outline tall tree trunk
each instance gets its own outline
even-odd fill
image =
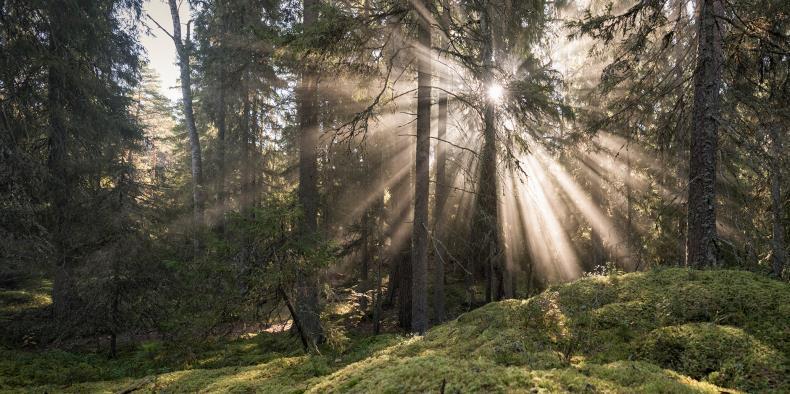
[[[722,36],[721,25],[717,19],[723,8],[722,0],[700,0],[697,25],[698,25],[698,55],[694,78],[694,101],[692,119],[691,146],[689,173],[687,264],[694,267],[714,266],[717,262],[716,197],[716,160],[720,111],[720,90],[723,61]]]
[[[408,228],[404,228],[404,223],[413,222],[411,213],[414,213],[408,209],[410,200],[413,195],[411,185],[414,178],[414,166],[411,166],[411,171],[409,171],[409,176],[404,177],[398,184],[396,193],[399,201],[395,206],[399,216],[399,227],[395,235],[396,239],[403,239],[400,244],[396,246],[395,262],[397,266],[398,315],[399,325],[403,330],[412,330],[412,325],[413,300],[412,283],[413,278],[412,273],[413,266],[411,262],[412,257],[411,250],[413,231],[408,231]],[[411,149],[411,144],[407,144],[407,149]]]
[[[384,239],[390,238],[390,245],[388,253],[389,260],[388,287],[386,296],[382,306],[386,309],[394,306],[396,298],[401,301],[401,286],[402,258],[402,251],[405,247],[410,248],[410,242],[406,240],[401,241],[401,237],[406,237],[403,233],[401,226],[409,220],[409,213],[406,205],[409,198],[410,175],[406,174],[394,184],[390,191],[391,195],[386,211],[388,226]],[[398,143],[392,143],[390,147],[390,156],[394,155],[401,149],[408,149],[408,147]],[[411,304],[409,300],[407,316],[411,314]],[[401,328],[410,329],[411,326],[409,318],[409,324]],[[406,298],[410,299],[411,292],[409,290]],[[408,289],[411,289],[411,285],[408,281]]]
[[[413,292],[411,291],[413,280],[413,266],[411,262],[411,243],[412,245],[411,234],[401,247],[399,253],[395,256],[397,266],[398,294],[398,314],[399,326],[404,330],[411,330],[413,326]]]
[[[622,266],[627,270],[631,270],[635,271],[640,269],[640,256],[637,250],[638,246],[636,240],[637,235],[637,230],[634,226],[633,192],[632,188],[633,176],[632,161],[630,149],[631,137],[628,135],[628,141],[625,148],[626,152],[626,170],[624,184],[626,191],[626,231],[627,235],[626,246],[626,260]]]
[[[372,255],[370,249],[371,241],[370,236],[371,225],[370,220],[372,216],[371,207],[367,207],[363,213],[361,220],[361,249],[360,274],[360,280],[358,290],[362,295],[360,299],[360,310],[364,313],[366,313],[368,306],[367,297],[366,293],[370,286],[369,281],[369,263]]]
[[[479,158],[479,174],[477,196],[477,203],[472,233],[475,242],[479,247],[475,257],[484,264],[484,269],[486,281],[486,302],[504,298],[504,276],[501,256],[499,251],[498,194],[496,138],[495,121],[495,104],[492,97],[485,97],[484,112],[483,144]],[[481,18],[481,30],[484,38],[482,56],[483,70],[482,81],[487,90],[494,83],[492,74],[493,60],[493,54],[491,24],[487,1],[483,3]]]
[[[249,91],[244,90],[242,100],[242,124],[240,137],[241,151],[241,166],[240,170],[241,174],[240,203],[240,211],[245,215],[249,215],[252,204],[253,197],[252,186],[253,181],[252,154],[251,134],[252,126],[251,105],[249,95]]]
[[[439,86],[437,104],[437,139],[435,147],[436,162],[435,183],[435,203],[433,216],[434,236],[434,245],[438,245],[437,241],[444,241],[445,234],[444,229],[444,224],[441,220],[448,196],[449,188],[446,166],[447,162],[446,142],[447,138],[448,95],[446,90],[449,86],[446,69],[439,72]],[[445,321],[445,270],[444,263],[447,257],[444,247],[438,246],[435,251],[435,258],[433,288],[433,303],[434,321],[438,323]],[[449,24],[449,10],[444,2],[441,18],[442,24],[446,28]],[[438,46],[443,49],[447,44],[447,40],[440,37],[444,35],[440,33]]]
[[[216,123],[218,136],[217,149],[217,165],[216,196],[219,211],[218,216],[219,216],[218,227],[223,232],[225,228],[225,216],[227,209],[225,191],[226,165],[225,153],[226,149],[226,136],[227,132],[226,121],[226,114],[225,91],[224,72],[220,72],[220,79],[219,98],[217,106]]]
[[[185,38],[182,42],[180,17],[176,0],[168,0],[173,24],[173,39],[177,52],[180,71],[181,87],[184,115],[190,142],[191,156],[191,166],[193,189],[194,224],[197,229],[204,225],[204,207],[202,161],[202,157],[199,137],[195,122],[193,108],[191,82],[190,49],[191,45],[189,29],[187,26],[187,33]],[[200,244],[196,235],[195,242],[196,251],[200,249]]]
[[[677,163],[674,167],[675,171],[664,171],[665,180],[664,185],[670,190],[676,190],[680,193],[685,192],[688,186],[688,169],[687,164],[691,159],[687,157],[690,151],[690,145],[687,141],[689,137],[687,131],[677,126],[673,138],[673,144],[665,160]],[[687,256],[688,210],[688,199],[677,198],[676,208],[673,207],[671,224],[667,229],[672,234],[674,247],[673,265],[680,266],[684,264]],[[680,62],[687,52],[684,45],[675,45],[673,51],[673,62]],[[677,2],[676,14],[675,18],[692,17],[687,14],[684,2]],[[676,67],[675,78],[679,80],[684,78],[684,67]],[[679,98],[681,106],[686,107],[685,95],[681,94]],[[673,211],[677,209],[677,214]]]
[[[67,237],[69,233],[66,215],[69,203],[70,178],[67,167],[67,132],[63,113],[64,107],[62,93],[65,88],[61,71],[50,65],[48,72],[49,143],[49,151],[47,165],[52,178],[52,192],[53,239],[55,266],[55,273],[52,292],[53,308],[55,318],[62,321],[68,317],[71,299],[70,292],[70,273]],[[58,57],[58,49],[53,39],[50,44],[50,49],[54,56]],[[51,34],[56,35],[58,30],[53,30]],[[57,29],[57,25],[52,28]]]
[[[787,259],[786,245],[784,237],[785,231],[783,218],[782,193],[781,187],[782,183],[782,161],[783,150],[781,136],[780,124],[776,123],[768,126],[771,143],[770,168],[771,194],[771,209],[773,218],[771,248],[772,246],[772,271],[776,276],[781,278]]]
[[[382,299],[383,295],[382,290],[382,260],[384,260],[380,249],[377,257],[376,274],[376,288],[374,297],[373,314],[373,334],[378,335],[381,330],[381,325]]]
[[[300,229],[307,242],[314,243],[318,235],[317,215],[319,200],[317,181],[318,181],[317,156],[318,135],[317,106],[318,108],[317,91],[318,80],[314,72],[309,67],[302,72],[299,90],[299,116],[300,124],[299,147],[299,176],[298,199],[303,211]],[[320,315],[318,281],[317,275],[311,270],[300,270],[297,274],[296,304],[295,308],[302,325],[304,339],[313,347],[325,340],[320,320]],[[303,26],[310,26],[317,22],[318,12],[318,0],[304,0]]]
[[[431,111],[431,33],[430,24],[425,15],[420,15],[421,10],[417,10],[418,20],[418,36],[421,52],[418,56],[418,81],[416,147],[415,206],[413,228],[412,261],[412,291],[413,295],[412,332],[424,334],[428,327],[428,241],[428,232],[429,220],[428,215],[429,193],[429,167],[430,145]],[[418,3],[420,7],[424,7],[424,3]]]

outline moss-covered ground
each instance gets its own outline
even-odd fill
[[[664,269],[643,273],[587,277],[571,283],[555,286],[530,299],[492,303],[434,328],[422,337],[398,337],[390,335],[353,339],[342,351],[326,349],[319,355],[301,355],[295,342],[285,334],[263,336],[218,345],[188,359],[161,363],[164,374],[146,369],[159,352],[150,349],[147,356],[138,349],[114,361],[85,355],[56,358],[52,352],[38,353],[4,351],[0,356],[0,390],[28,392],[383,392],[635,392],[669,393],[684,392],[790,392],[790,285],[747,272],[722,270],[700,271],[681,269]],[[129,367],[135,358],[139,361],[136,368]],[[80,375],[79,370],[94,371]]]

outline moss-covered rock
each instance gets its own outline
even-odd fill
[[[126,380],[65,387],[60,385],[55,391],[88,391],[117,390],[131,384],[139,391],[274,392],[437,392],[443,387],[445,392],[648,392],[652,393],[757,391],[762,392],[790,392],[788,361],[790,338],[790,285],[743,271],[666,269],[643,273],[587,277],[571,283],[555,286],[529,300],[512,300],[489,304],[433,329],[424,336],[387,341],[385,346],[356,350],[353,357],[288,356],[257,365],[173,372],[130,382]]]

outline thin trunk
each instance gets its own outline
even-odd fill
[[[396,258],[396,263],[398,267],[398,272],[397,276],[398,282],[398,314],[399,326],[404,330],[411,330],[413,325],[413,295],[412,288],[413,276],[412,272],[413,266],[411,263],[411,236],[409,236],[402,246]]]
[[[241,148],[241,158],[242,162],[240,170],[241,174],[240,207],[240,211],[245,215],[249,215],[252,204],[252,182],[253,172],[251,160],[251,112],[251,106],[248,92],[244,92],[242,100],[242,123],[240,140]]]
[[[367,296],[367,291],[369,288],[369,262],[371,254],[370,251],[370,226],[371,208],[368,206],[363,214],[361,221],[361,251],[360,277],[359,292],[363,295],[360,299],[360,310],[364,313],[366,313],[368,307]]]
[[[251,208],[256,208],[260,206],[260,197],[259,192],[261,188],[259,185],[259,179],[263,176],[259,166],[262,161],[258,159],[263,156],[262,151],[256,148],[260,140],[259,129],[259,105],[258,100],[253,100],[251,108],[250,127],[250,132],[248,142],[248,151],[249,155],[247,159],[249,163],[249,167],[252,174],[250,177],[250,204]],[[253,211],[251,217],[256,217]]]
[[[716,160],[720,111],[720,91],[723,57],[721,23],[716,18],[723,8],[722,0],[700,0],[698,22],[698,53],[694,79],[694,102],[692,118],[691,148],[689,174],[687,265],[697,267],[713,266],[717,264],[716,196],[715,184],[716,178]]]
[[[686,157],[689,148],[687,132],[680,127],[676,127],[667,160],[678,163],[675,173],[668,171],[663,172],[665,179],[664,186],[671,190],[685,191],[688,185],[687,181],[688,177],[687,170],[682,163],[689,163]],[[672,225],[668,229],[674,236],[675,253],[672,263],[678,266],[682,265],[686,259],[687,237],[688,200],[678,199],[676,203],[678,215],[673,212]],[[686,52],[683,45],[675,45],[673,50],[675,67],[675,78],[679,80],[684,77],[684,68],[679,65]],[[685,4],[677,1],[676,18],[686,18]],[[685,97],[682,93],[679,98],[681,106],[686,107]]]
[[[412,330],[412,324],[413,301],[412,282],[412,272],[411,253],[412,237],[413,233],[406,227],[405,223],[413,222],[410,212],[408,202],[413,194],[411,187],[414,176],[414,166],[411,166],[412,171],[409,172],[409,176],[403,178],[399,184],[397,193],[399,202],[396,206],[396,212],[399,212],[400,221],[398,232],[395,236],[396,239],[403,239],[399,245],[396,245],[396,253],[394,258],[397,265],[398,293],[398,312],[399,326],[404,330]]]
[[[362,257],[360,279],[364,285],[363,289],[367,291],[367,283],[369,279],[369,265],[371,257],[371,252],[370,247],[371,241],[370,236],[371,226],[370,221],[371,213],[369,209],[364,214],[362,228]]]
[[[626,171],[624,185],[626,189],[626,231],[627,235],[626,248],[626,260],[622,265],[628,270],[638,270],[640,264],[639,257],[633,257],[637,247],[635,238],[636,230],[633,226],[633,193],[631,185],[633,176],[632,171],[632,163],[630,149],[630,136],[629,140],[626,145]]]
[[[226,141],[226,113],[225,96],[224,73],[220,73],[220,85],[219,98],[216,123],[218,135],[217,158],[217,170],[216,193],[217,202],[219,209],[219,222],[218,226],[220,231],[224,231],[225,227],[226,202],[225,189],[226,167],[225,161]]]
[[[293,318],[294,324],[300,337],[303,347],[307,351],[311,351],[311,345],[309,344],[307,336],[302,325],[302,323],[299,317],[300,315],[294,307],[287,294],[281,286],[278,288],[280,295],[285,303],[288,310]]]
[[[400,284],[399,271],[399,259],[397,259],[396,255],[393,255],[389,262],[389,266],[388,285],[386,299],[383,303],[382,308],[388,309],[392,307],[395,303],[396,298],[398,293],[398,289]]]
[[[420,45],[425,51],[418,58],[417,136],[416,149],[415,202],[412,253],[412,291],[413,295],[412,314],[412,331],[421,334],[425,333],[428,327],[428,244],[429,240],[428,233],[429,219],[428,215],[429,193],[429,167],[431,115],[431,56],[427,52],[431,47],[431,33],[430,24],[425,16],[419,15],[418,40]]]
[[[185,120],[190,141],[191,155],[191,166],[193,189],[194,224],[197,230],[204,225],[204,219],[203,177],[202,168],[202,158],[199,137],[195,122],[193,109],[191,83],[190,48],[190,39],[189,26],[184,40],[182,42],[180,17],[177,0],[168,0],[173,24],[173,33],[172,37],[176,48],[180,70],[181,88]],[[200,244],[196,234],[195,245],[196,253],[200,248]]]
[[[382,305],[383,309],[388,309],[394,306],[400,285],[400,253],[399,245],[396,244],[399,237],[399,226],[404,220],[400,202],[403,198],[401,194],[407,185],[403,183],[408,181],[409,177],[407,176],[402,180],[398,181],[390,191],[393,195],[389,200],[389,206],[386,210],[387,220],[387,232],[385,233],[384,240],[389,239],[390,243],[388,253],[388,285],[386,297]]]
[[[773,219],[771,247],[772,247],[772,270],[774,275],[781,279],[787,259],[787,255],[785,241],[784,237],[785,233],[783,217],[782,194],[781,186],[782,182],[781,170],[782,168],[781,161],[783,153],[780,124],[769,125],[769,134],[771,141],[770,169],[771,191],[771,208]]]
[[[589,270],[594,270],[599,267],[603,267],[606,263],[610,261],[610,256],[609,251],[612,246],[605,243],[605,235],[598,230],[588,221],[590,228],[591,243],[590,260],[590,265],[586,268]],[[603,184],[597,184],[593,181],[589,186],[591,201],[604,212],[609,208],[609,203],[605,197],[606,193]]]
[[[217,128],[217,171],[215,188],[218,211],[217,227],[220,233],[225,232],[227,206],[225,186],[226,180],[226,138],[227,132],[226,85],[226,77],[224,65],[221,64],[218,75],[218,99],[216,104],[214,121]],[[223,17],[220,23],[220,37],[218,41],[216,50],[222,55],[226,55],[223,49],[223,39],[224,41],[227,25],[227,19]]]
[[[70,271],[66,237],[69,233],[66,215],[69,203],[70,188],[67,164],[67,133],[64,116],[64,101],[63,94],[65,87],[62,71],[51,65],[48,70],[49,148],[47,166],[52,178],[51,198],[52,202],[53,229],[52,234],[54,250],[55,274],[52,293],[54,317],[58,320],[64,320],[68,317],[71,299],[70,292]],[[59,30],[60,26],[57,18],[53,18],[51,35],[56,38],[60,37]],[[50,43],[50,51],[54,57],[60,58],[57,40],[53,39]]]
[[[436,162],[435,185],[435,203],[433,216],[434,234],[434,240],[445,242],[444,224],[440,219],[443,214],[449,191],[446,167],[447,157],[445,142],[447,138],[448,95],[446,90],[449,86],[446,69],[439,72],[439,85],[437,105],[437,139],[435,147]],[[445,248],[441,247],[436,249],[433,286],[433,303],[434,321],[438,323],[445,321],[445,271],[444,262],[447,258]],[[447,27],[449,16],[449,10],[445,8],[442,13],[442,22]],[[446,40],[439,38],[439,47],[446,45]]]
[[[382,257],[380,253],[379,253],[377,261],[376,272],[376,289],[374,302],[373,321],[373,334],[378,335],[381,330],[381,322],[382,300]]]
[[[298,95],[299,107],[300,132],[299,139],[299,176],[298,199],[303,212],[300,229],[307,242],[314,242],[318,235],[318,226],[317,215],[319,199],[317,182],[318,178],[317,159],[318,129],[317,112],[318,108],[317,91],[317,76],[308,68],[302,72]],[[308,343],[313,347],[324,340],[324,335],[320,320],[318,281],[316,273],[311,270],[301,270],[297,273],[296,306],[296,311],[302,324],[303,334]],[[318,0],[304,0],[304,7],[303,26],[312,26],[317,20],[317,12]]]

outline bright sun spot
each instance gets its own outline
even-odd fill
[[[497,102],[501,100],[504,94],[504,90],[502,86],[496,83],[494,83],[490,86],[489,86],[487,94],[490,99]]]

